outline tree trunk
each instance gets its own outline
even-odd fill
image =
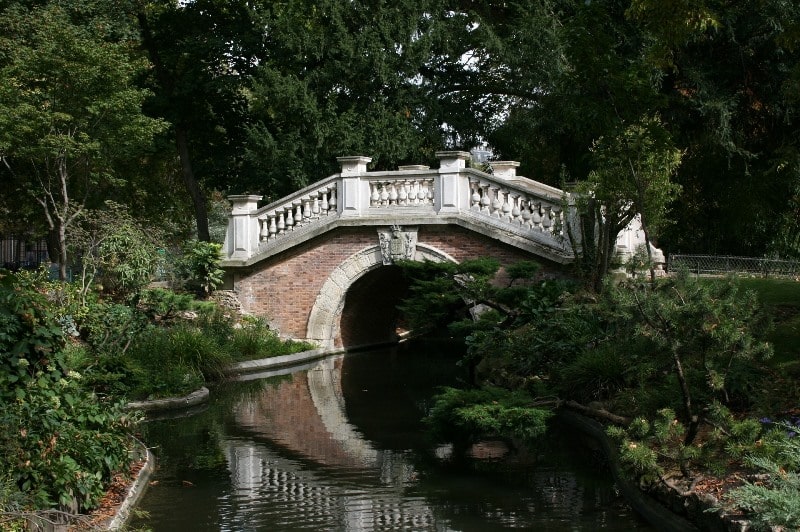
[[[66,229],[65,224],[63,220],[59,220],[58,226],[59,264],[59,280],[63,281],[67,281],[67,260]]]
[[[175,119],[174,124],[176,145],[180,161],[182,178],[187,191],[191,197],[195,213],[195,217],[198,240],[209,242],[208,218],[205,198],[195,177],[191,162],[187,130],[186,126]],[[143,45],[146,50],[153,65],[157,80],[167,99],[174,99],[174,76],[163,63],[145,12],[141,10],[137,14],[141,32]]]
[[[689,421],[689,425],[686,436],[684,440],[684,445],[687,446],[693,442],[697,434],[699,427],[699,417],[693,411],[691,395],[683,368],[681,359],[677,352],[673,350],[673,359],[676,371],[683,398],[685,414]]]
[[[205,198],[194,175],[189,150],[187,134],[184,127],[176,125],[175,128],[177,146],[181,164],[182,175],[185,186],[191,197],[194,206],[197,234],[197,238],[201,241],[210,242],[207,208]]]

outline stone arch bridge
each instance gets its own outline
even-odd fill
[[[530,258],[542,263],[544,274],[556,274],[574,260],[574,252],[567,229],[575,224],[572,195],[516,174],[517,161],[493,161],[491,174],[467,167],[469,152],[438,151],[439,169],[416,165],[399,167],[397,171],[367,171],[368,157],[340,157],[341,171],[271,204],[258,208],[259,196],[229,196],[232,203],[222,265],[227,275],[227,288],[234,290],[246,312],[265,317],[283,336],[307,340],[324,347],[361,345],[396,339],[396,305],[406,287],[395,261],[402,259],[459,262],[469,258],[492,256],[504,265]],[[621,252],[631,252],[635,245],[635,233],[623,234],[618,242]]]

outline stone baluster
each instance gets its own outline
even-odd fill
[[[428,186],[427,188],[428,181],[424,179],[420,179],[417,184],[417,203],[422,205],[428,203]]]
[[[294,229],[295,222],[294,218],[293,209],[291,205],[287,205],[289,206],[284,207],[285,213],[285,220],[286,232],[290,231]]]
[[[302,212],[302,200],[294,200],[290,209],[290,213],[293,209],[294,213],[293,218],[294,224],[293,229],[298,227],[302,225],[303,221]]]
[[[420,183],[418,179],[409,182],[408,197],[408,205],[417,205],[420,203],[419,192],[420,188]]]
[[[389,182],[389,205],[394,205],[394,206],[398,205],[398,200],[399,196],[397,190],[397,186],[396,182]]]
[[[286,225],[285,210],[281,209],[280,211],[277,211],[277,235],[281,235],[285,234],[286,230]]]
[[[542,220],[542,230],[549,233],[552,227],[552,223],[551,212],[552,208],[550,205],[546,205],[543,210],[544,210],[544,214]]]
[[[260,242],[264,242],[268,240],[269,235],[268,222],[269,222],[268,218],[264,218],[259,220],[260,226],[259,238]]]
[[[337,208],[337,187],[334,183],[330,190],[330,195],[328,201],[328,211],[336,212]]]
[[[320,206],[320,215],[327,215],[329,211],[330,207],[329,202],[329,189],[330,188],[326,187],[322,189],[322,200]]]
[[[503,221],[511,223],[511,214],[512,208],[509,200],[511,192],[506,189],[503,193],[503,203],[501,208],[501,212],[500,216]]]
[[[492,199],[490,207],[491,209],[491,216],[500,218],[501,214],[501,209],[503,204],[500,198],[500,187],[496,186],[490,186],[492,193]]]
[[[385,182],[381,184],[380,202],[378,203],[382,206],[384,206],[388,205],[389,194],[388,189],[388,182]]]
[[[303,216],[304,222],[310,221],[312,217],[311,204],[312,200],[311,196],[302,199],[303,205]]]
[[[376,182],[371,182],[370,185],[371,190],[370,199],[370,206],[374,207],[379,205],[381,197],[380,190],[380,183]]]
[[[519,205],[520,199],[520,194],[516,192],[512,192],[510,193],[512,200],[512,206],[510,214],[510,220],[512,224],[518,225],[522,225],[521,210]]]
[[[409,204],[408,197],[409,197],[408,190],[410,186],[410,182],[411,181],[408,180],[401,182],[401,185],[398,197],[398,203],[401,205],[406,206]]]
[[[533,227],[532,222],[531,202],[529,198],[525,197],[523,201],[523,206],[521,214],[521,220],[522,226],[529,229]]]
[[[531,228],[537,230],[541,230],[541,224],[542,220],[541,211],[541,203],[539,202],[533,203],[535,202],[531,201],[532,216],[531,217]]]
[[[559,236],[563,235],[563,209],[557,205],[552,206],[552,217],[553,225],[552,232],[554,236]]]
[[[481,199],[481,212],[486,215],[491,215],[490,207],[491,201],[489,195],[489,184],[482,182],[481,185],[482,192]]]
[[[472,191],[470,198],[470,210],[475,211],[480,211],[480,206],[481,196],[480,191],[479,180],[471,177],[470,180],[470,188]]]
[[[268,239],[272,239],[276,237],[278,230],[276,224],[276,217],[277,219],[276,213],[272,212],[274,213],[269,214],[268,217],[269,222],[269,226],[268,233],[269,231]]]
[[[320,191],[315,194],[311,203],[311,216],[315,219],[320,217],[320,197],[324,192]]]

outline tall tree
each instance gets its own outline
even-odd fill
[[[260,32],[253,24],[248,1],[203,0],[181,3],[171,0],[139,1],[137,14],[143,45],[154,67],[145,83],[155,94],[148,107],[150,112],[169,121],[171,125],[169,133],[176,151],[183,183],[193,205],[198,239],[205,241],[210,239],[208,224],[208,190],[215,189],[227,190],[240,176],[242,147],[248,112],[245,96],[248,83],[248,74],[257,61],[261,46]]]
[[[432,111],[419,79],[420,68],[429,54],[430,29],[438,15],[434,1],[370,2],[359,0],[353,2],[298,0],[259,9],[260,27],[264,28],[265,52],[258,65],[250,98],[253,122],[250,127],[246,153],[251,175],[259,177],[260,183],[252,185],[273,198],[337,170],[335,157],[343,155],[371,155],[375,168],[392,168],[399,164],[432,162],[435,151],[443,147],[442,118]]]
[[[665,230],[658,244],[673,250],[757,254],[797,241],[797,229],[786,234],[785,228],[797,227],[798,154],[798,24],[800,4],[778,0],[735,2],[668,0],[548,0],[526,3],[448,1],[449,15],[440,17],[441,38],[422,72],[424,85],[440,100],[434,105],[457,118],[448,121],[467,131],[478,131],[499,157],[523,161],[520,173],[558,186],[561,175],[580,182],[596,168],[591,148],[596,140],[636,123],[641,116],[660,115],[676,146],[686,154],[674,179],[684,190],[671,216],[677,222]],[[470,115],[479,121],[462,124]]]
[[[141,107],[146,92],[134,84],[134,79],[147,65],[135,57],[123,24],[117,24],[116,6],[110,1],[87,4],[55,1],[31,7],[16,2],[7,6],[0,17],[0,153],[4,164],[1,171],[13,179],[17,199],[31,198],[40,206],[53,241],[61,278],[65,279],[68,262],[66,240],[68,230],[87,203],[99,200],[124,178],[117,173],[118,165],[141,156],[163,124],[142,114]]]
[[[651,280],[655,282],[655,271],[652,259],[651,244],[653,239],[666,224],[668,208],[681,189],[671,180],[680,164],[682,153],[673,145],[670,137],[658,117],[645,117],[636,123],[629,125],[617,134],[599,138],[595,143],[593,151],[596,159],[596,168],[590,175],[583,190],[584,195],[592,199],[588,203],[594,207],[590,213],[590,223],[595,223],[602,231],[596,247],[599,252],[592,255],[600,260],[591,270],[594,274],[593,285],[598,289],[613,257],[617,236],[629,223],[638,218],[644,237],[644,243],[650,268]],[[584,242],[585,246],[593,246],[593,242]]]

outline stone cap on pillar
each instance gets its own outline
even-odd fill
[[[520,166],[520,162],[516,161],[490,161],[489,163],[491,166],[494,176],[503,179],[512,179],[516,177],[516,169]]]
[[[344,156],[340,157],[336,157],[341,166],[341,174],[354,174],[365,173],[367,170],[367,164],[372,161],[372,157],[358,156]]]
[[[230,195],[226,197],[232,204],[232,214],[247,214],[257,209],[257,203],[264,197],[260,195]]]
[[[440,151],[435,153],[436,157],[440,159],[440,169],[451,170],[455,170],[465,168],[466,164],[465,161],[471,158],[470,152],[460,151]]]

